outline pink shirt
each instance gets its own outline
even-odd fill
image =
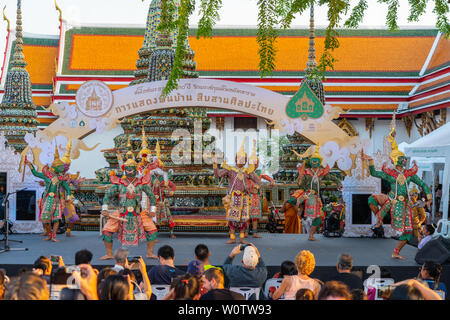
[[[296,294],[299,289],[307,289],[311,290],[314,294],[314,297],[317,299],[319,291],[319,285],[317,281],[311,278],[306,279],[302,279],[298,276],[296,275],[292,275],[294,276],[284,276],[284,278],[288,278],[291,279],[291,283],[289,289],[286,290],[284,294],[285,300],[295,300]]]

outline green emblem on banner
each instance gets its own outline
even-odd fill
[[[323,115],[324,111],[323,105],[311,89],[306,82],[303,82],[296,94],[291,98],[286,107],[286,114],[291,118],[300,118],[307,121],[308,117],[315,119],[318,119]]]

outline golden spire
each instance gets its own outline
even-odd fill
[[[245,157],[246,159],[247,155],[245,151],[245,138],[244,136],[242,143],[242,144],[239,150],[236,155],[238,158]]]
[[[70,154],[71,156],[72,141],[70,138],[66,146],[66,151],[64,157],[62,158],[61,159],[64,164],[69,164],[71,163]]]
[[[148,156],[152,153],[151,152],[148,148],[148,144],[146,138],[145,130],[143,126],[142,128],[142,132],[141,145],[142,149],[140,151],[138,156],[142,157],[143,154],[147,155],[144,158],[147,156]]]
[[[388,136],[388,139],[391,144],[391,147],[392,151],[390,154],[390,158],[394,165],[396,165],[399,157],[401,156],[405,157],[404,153],[399,150],[395,138],[396,135],[395,126],[392,128]]]
[[[257,155],[256,148],[256,141],[254,138],[253,142],[253,146],[251,155],[249,159],[249,164],[255,164],[259,163],[259,159]]]
[[[65,165],[64,164],[61,160],[59,154],[58,147],[55,141],[55,148],[54,161],[52,163],[52,167],[56,167],[61,165]]]
[[[7,18],[5,13],[6,5],[5,5],[3,9],[3,20],[6,21],[7,21],[7,32],[11,31],[10,30],[10,20]]]
[[[320,152],[320,146],[319,142],[316,146],[314,154],[312,154],[311,158],[317,158],[321,160],[322,163],[323,160],[322,155],[321,157],[319,150]]]
[[[312,72],[317,66],[315,52],[315,39],[314,18],[314,6],[312,5],[310,9],[310,33],[309,42],[308,57],[307,66],[305,72],[308,74]]]
[[[55,8],[59,13],[59,20],[61,23],[62,19],[62,11],[58,5],[56,1],[56,0],[55,1]]]

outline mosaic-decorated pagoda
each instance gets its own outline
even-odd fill
[[[29,74],[25,68],[27,65],[23,52],[22,18],[21,5],[21,0],[18,0],[17,5],[16,40],[15,39],[14,50],[6,78],[5,90],[2,101],[0,105],[0,131],[5,131],[6,138],[9,146],[13,147],[16,151],[21,152],[27,145],[23,137],[28,133],[34,133],[38,130],[37,111],[32,99],[32,88]]]
[[[172,133],[177,129],[183,129],[188,131],[195,140],[194,132],[203,136],[209,128],[211,120],[207,115],[205,108],[175,108],[149,112],[125,118],[120,122],[124,133],[114,137],[114,149],[104,150],[104,156],[110,166],[97,170],[97,183],[109,183],[110,173],[122,175],[118,162],[117,153],[124,154],[131,148],[135,156],[139,160],[139,153],[143,146],[144,137],[148,147],[152,152],[152,157],[157,155],[155,150],[158,142],[160,150],[160,159],[164,164],[164,171],[171,171],[170,178],[176,185],[175,195],[168,198],[176,226],[174,231],[187,230],[202,230],[217,231],[226,230],[225,212],[221,200],[226,192],[225,188],[217,188],[217,182],[214,177],[212,166],[204,163],[202,157],[196,159],[197,153],[194,152],[194,141],[191,142],[191,160],[189,164],[177,164],[172,161],[171,150],[180,143],[179,139],[172,139]],[[138,85],[142,83],[169,79],[174,61],[175,51],[176,33],[172,34],[163,33],[156,30],[161,18],[161,0],[153,0],[150,7],[143,47],[139,51],[139,58],[136,65],[138,69],[135,73],[135,80],[131,82],[130,86]],[[183,78],[197,78],[196,65],[194,58],[194,54],[187,40],[185,44],[186,53],[183,65]],[[90,182],[84,188],[82,198],[90,197],[87,202],[94,203],[100,199],[105,189]],[[214,136],[209,139],[202,139],[202,152],[207,144],[214,143]],[[95,189],[96,197],[89,196],[89,191]]]
[[[297,180],[298,176],[297,165],[299,162],[298,154],[303,154],[313,144],[309,140],[297,133],[293,135],[287,135],[287,142],[281,146],[282,150],[280,157],[280,170],[274,174],[274,178],[277,184],[278,191],[277,195],[272,194],[278,204],[288,198],[290,189],[298,189],[298,184]],[[310,14],[310,31],[309,38],[308,59],[305,71],[305,76],[302,80],[300,87],[305,81],[319,99],[325,106],[325,94],[322,79],[315,73],[317,66],[315,52],[315,40],[314,17],[314,7],[311,7]],[[324,190],[322,196],[325,200],[329,198],[335,201],[339,196],[338,187],[334,181],[321,180],[321,190]],[[335,170],[331,169],[331,174],[335,175],[341,181],[344,177],[340,170]],[[309,166],[308,160],[304,165]],[[302,185],[303,189],[308,186]]]

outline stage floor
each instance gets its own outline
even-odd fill
[[[262,239],[254,239],[250,236],[247,241],[252,242],[256,245],[266,265],[278,268],[283,260],[293,260],[299,251],[305,249],[309,250],[315,255],[316,266],[325,267],[335,267],[339,253],[350,253],[353,257],[355,266],[377,265],[382,266],[409,267],[418,266],[413,259],[418,249],[407,244],[401,252],[408,260],[391,259],[391,254],[397,242],[392,239],[353,238],[327,238],[320,235],[315,235],[320,241],[315,242],[307,241],[307,234],[280,234],[262,233]],[[61,255],[66,265],[74,264],[74,256],[76,251],[86,248],[93,253],[92,265],[108,265],[113,264],[113,260],[102,261],[98,259],[105,254],[104,244],[98,232],[84,231],[73,231],[74,237],[68,238],[64,235],[57,235],[57,239],[62,240],[58,243],[43,241],[44,237],[34,234],[10,234],[10,240],[22,240],[23,243],[10,242],[10,248],[28,248],[28,251],[12,251],[0,253],[0,265],[32,265],[39,256]],[[173,247],[175,251],[175,266],[185,266],[193,259],[195,246],[200,243],[204,243],[209,247],[211,254],[210,262],[214,265],[222,265],[225,259],[232,249],[234,245],[226,245],[227,233],[176,233],[177,239],[170,239],[168,233],[161,233],[158,238],[159,242],[155,244],[155,254],[160,246],[167,244]],[[146,246],[144,241],[137,247],[130,247],[130,256],[145,256]],[[157,260],[151,259],[146,259],[147,265],[158,264]],[[114,250],[120,247],[118,240],[114,239]],[[0,249],[4,247],[4,242],[0,242]]]

